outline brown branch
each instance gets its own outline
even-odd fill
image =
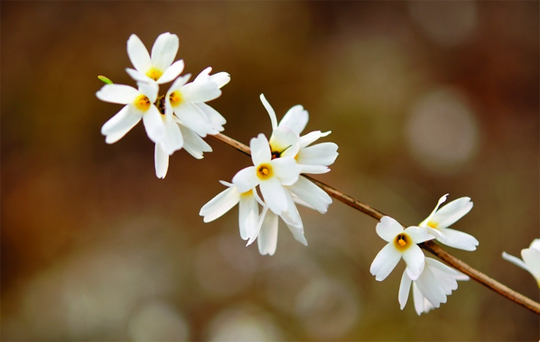
[[[450,254],[432,241],[426,241],[419,246],[433,254],[448,264],[476,281],[506,298],[526,308],[535,313],[540,315],[540,304],[500,283],[483,273],[473,268],[464,262]],[[376,220],[380,220],[385,214],[374,208],[334,188],[307,175],[302,175],[320,187],[331,196],[349,206],[360,211]],[[250,148],[247,146],[223,134],[220,133],[212,136],[218,140],[227,144],[245,154],[250,155]]]

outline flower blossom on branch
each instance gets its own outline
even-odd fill
[[[425,230],[418,227],[409,227],[404,230],[402,225],[394,219],[388,216],[383,216],[376,227],[376,232],[382,239],[388,242],[380,251],[376,256],[371,265],[370,270],[371,274],[375,276],[377,281],[382,281],[390,274],[402,257],[406,263],[406,272],[409,278],[413,280],[418,279],[424,269],[425,259],[423,252],[417,244],[435,238]]]
[[[326,136],[331,132],[323,133],[316,131],[300,138],[300,134],[307,124],[309,116],[300,104],[291,108],[278,125],[274,111],[262,93],[260,97],[270,116],[273,131],[269,141],[263,133],[252,139],[250,143],[253,165],[240,170],[233,178],[232,183],[236,192],[242,194],[251,193],[262,207],[256,226],[250,220],[249,229],[241,229],[241,237],[248,240],[247,246],[257,240],[260,254],[273,255],[277,247],[278,225],[279,217],[284,221],[296,240],[307,246],[302,220],[295,203],[297,203],[325,214],[332,201],[328,194],[312,182],[300,176],[301,173],[324,173],[330,171],[329,167],[337,157],[337,145],[333,143],[324,143],[308,146],[321,137]],[[200,211],[206,222],[218,217],[233,207],[238,201],[226,201],[225,190],[207,203]],[[240,206],[240,222],[246,220]],[[252,233],[243,236],[247,230]],[[260,190],[260,197],[256,194]]]
[[[160,34],[153,45],[151,56],[137,35],[131,35],[127,44],[128,55],[135,69],[126,68],[127,73],[138,83],[138,90],[126,85],[115,85],[105,77],[100,78],[107,84],[95,94],[101,100],[125,105],[120,111],[103,125],[102,134],[106,136],[106,142],[111,144],[119,140],[142,119],[148,136],[155,143],[154,158],[155,170],[157,178],[165,178],[168,168],[170,155],[183,148],[195,158],[202,159],[204,152],[212,152],[211,147],[201,138],[221,132],[226,121],[218,112],[205,103],[220,96],[222,87],[230,81],[229,73],[220,72],[210,76],[211,68],[209,67],[202,71],[193,81],[188,83],[190,75],[180,76],[184,67],[183,59],[173,63],[179,44],[177,35],[167,33]],[[159,96],[159,84],[174,81],[166,94]]]
[[[449,228],[453,224],[465,215],[472,209],[473,205],[469,197],[461,197],[451,202],[439,209],[440,205],[446,201],[448,193],[439,199],[438,203],[432,213],[423,221],[418,226],[425,229],[436,238],[436,240],[448,246],[468,251],[474,251],[479,243],[477,239],[466,233]]]
[[[537,238],[532,241],[529,248],[522,249],[521,254],[523,260],[520,259],[505,252],[502,253],[502,257],[506,260],[527,271],[534,277],[536,281],[539,288],[540,288],[540,239]]]
[[[415,310],[418,315],[429,312],[431,310],[439,307],[441,303],[446,303],[448,297],[458,286],[457,281],[469,280],[468,276],[434,259],[426,257],[424,269],[420,275],[416,280],[412,280],[406,271],[403,274],[400,285],[398,299],[402,311],[405,307],[409,296],[410,289],[412,283],[413,298]]]

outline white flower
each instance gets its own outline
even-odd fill
[[[203,218],[204,222],[210,222],[220,217],[236,205],[239,204],[239,226],[241,238],[246,240],[252,236],[258,228],[259,218],[259,210],[256,192],[252,189],[242,192],[238,191],[238,187],[233,184],[221,181],[222,184],[228,187],[228,188],[217,195],[202,207],[199,213]]]
[[[132,63],[136,70],[128,68],[126,70],[131,77],[137,81],[162,84],[170,82],[180,75],[184,67],[183,59],[172,63],[178,51],[179,43],[178,36],[167,32],[158,36],[153,46],[151,56],[149,55],[148,51],[140,39],[133,33],[127,41],[127,49],[128,55]]]
[[[401,224],[394,219],[388,216],[383,216],[376,227],[376,233],[389,244],[382,248],[373,261],[370,268],[371,274],[375,276],[377,281],[382,281],[388,276],[402,257],[407,264],[406,271],[411,279],[416,280],[420,275],[424,267],[424,255],[420,248],[417,244],[434,238],[424,229],[417,227],[409,227],[404,230]]]
[[[110,119],[102,126],[101,133],[106,136],[106,142],[111,144],[119,140],[137,124],[142,118],[148,137],[155,142],[159,142],[164,138],[166,130],[164,122],[158,109],[154,103],[156,101],[158,90],[157,84],[147,84],[138,82],[139,90],[127,85],[108,84],[104,85],[96,94],[99,99],[106,102],[116,103],[125,105],[117,114]]]
[[[401,281],[398,298],[402,310],[406,306],[412,282],[414,304],[417,314],[426,313],[434,308],[438,308],[441,303],[446,303],[447,297],[458,287],[457,280],[469,280],[469,277],[446,265],[432,258],[425,258],[425,266],[420,276],[414,281],[410,278],[407,272],[404,272]]]
[[[301,173],[306,173],[317,174],[329,172],[331,170],[327,167],[334,162],[338,155],[337,151],[338,147],[336,143],[327,142],[309,146],[319,138],[328,136],[331,132],[313,131],[303,136],[299,136],[306,126],[309,119],[309,113],[300,105],[296,105],[289,109],[278,125],[276,115],[274,110],[266,99],[262,93],[260,98],[270,117],[272,125],[273,132],[269,142],[272,150],[272,154],[276,156],[293,156],[301,168]],[[286,133],[289,129],[298,136],[298,146],[294,148],[289,147],[294,141],[292,133]]]
[[[223,126],[226,122],[225,118],[219,113],[214,109],[208,105],[204,103],[193,103],[194,106],[198,107],[199,110],[203,112],[206,116],[211,125],[213,132],[220,132],[224,130]],[[212,68],[208,67],[201,72],[194,80],[193,83],[203,83],[212,82],[216,84],[219,89],[230,82],[230,75],[225,72],[219,72],[213,75],[208,74],[211,72]]]
[[[240,192],[244,192],[254,188],[259,185],[264,201],[275,214],[280,215],[282,211],[287,211],[288,204],[284,187],[294,184],[298,179],[301,170],[292,157],[285,157],[272,159],[269,143],[264,134],[259,134],[257,138],[251,139],[250,143],[252,160],[254,165],[240,170],[233,178],[233,184],[237,185]]]
[[[535,279],[540,289],[540,239],[537,238],[532,241],[529,248],[522,249],[521,254],[523,260],[508,254],[505,252],[502,253],[502,257],[506,260],[529,272]]]
[[[473,205],[469,197],[462,197],[451,202],[439,209],[439,206],[447,199],[448,193],[440,198],[437,205],[433,211],[425,220],[420,223],[419,227],[424,228],[440,242],[448,246],[469,251],[474,251],[479,243],[477,239],[466,233],[449,228],[453,224],[465,215],[472,209]]]

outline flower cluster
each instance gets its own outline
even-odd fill
[[[304,177],[300,177],[301,173],[319,174],[328,172],[330,166],[337,157],[337,144],[328,142],[311,145],[320,138],[327,136],[331,132],[314,131],[300,137],[308,121],[310,115],[300,104],[290,108],[278,124],[275,112],[262,93],[260,98],[270,117],[273,132],[268,140],[263,133],[251,139],[250,144],[253,165],[240,170],[232,179],[232,183],[222,182],[228,188],[216,196],[200,209],[200,214],[207,223],[223,215],[239,203],[239,221],[240,235],[249,245],[257,239],[260,254],[274,255],[277,246],[278,226],[278,217],[284,221],[296,240],[307,246],[304,234],[303,224],[295,203],[297,203],[324,213],[332,201],[328,194]]]
[[[216,134],[223,130],[225,119],[216,110],[204,103],[220,97],[222,87],[230,81],[229,73],[221,72],[210,76],[211,68],[209,67],[202,71],[193,81],[189,82],[190,75],[180,76],[184,68],[183,59],[173,63],[179,47],[179,39],[175,34],[163,33],[156,39],[150,55],[141,40],[134,34],[128,39],[127,46],[128,55],[135,69],[127,68],[127,73],[137,82],[137,88],[126,85],[106,84],[95,94],[100,100],[125,105],[122,109],[102,126],[101,132],[105,137],[106,142],[110,144],[117,142],[142,119],[147,135],[155,144],[155,170],[158,178],[165,178],[168,168],[169,156],[183,148],[195,158],[201,159],[204,152],[211,152],[211,148],[202,138],[209,134]],[[165,95],[159,95],[159,84],[173,82]]]
[[[401,308],[405,308],[412,283],[415,309],[418,315],[438,307],[447,300],[447,296],[458,287],[457,280],[469,280],[467,276],[433,259],[425,257],[418,244],[427,241],[435,239],[446,245],[470,251],[475,250],[478,242],[475,238],[468,234],[449,228],[453,224],[471,210],[473,205],[469,197],[463,197],[455,200],[440,209],[440,205],[445,202],[448,195],[442,196],[432,213],[418,225],[404,229],[402,225],[394,219],[388,216],[382,217],[376,228],[377,234],[388,243],[376,256],[371,265],[370,271],[375,277],[377,281],[382,281],[389,275],[402,258],[406,264],[406,268],[402,276],[398,298]]]
[[[529,248],[522,249],[521,254],[523,260],[520,259],[514,256],[510,255],[505,252],[502,253],[502,257],[506,260],[529,272],[535,279],[539,288],[540,288],[540,239],[537,238],[532,241]]]

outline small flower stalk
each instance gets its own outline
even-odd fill
[[[300,204],[325,214],[332,201],[329,195],[313,183],[301,176],[302,173],[326,173],[337,157],[337,144],[328,142],[309,146],[320,138],[327,136],[330,132],[323,133],[316,131],[300,136],[308,121],[310,115],[302,106],[297,105],[289,109],[279,124],[275,112],[262,93],[260,98],[270,117],[273,132],[268,140],[262,133],[251,140],[250,145],[253,165],[240,170],[233,178],[231,183],[222,182],[228,189],[219,194],[202,207],[200,213],[206,223],[222,216],[239,202],[239,217],[240,235],[250,245],[257,239],[260,254],[274,255],[277,247],[278,227],[279,218],[284,221],[295,239],[301,243],[307,245],[302,221],[296,205]],[[246,210],[246,201],[250,203],[249,210]],[[257,220],[252,219],[257,215]]]
[[[167,174],[170,155],[183,148],[195,158],[202,159],[204,152],[212,152],[211,147],[201,138],[221,132],[226,121],[221,114],[205,103],[220,96],[222,87],[230,81],[229,74],[222,72],[212,75],[210,67],[202,71],[192,82],[188,82],[191,75],[180,76],[184,68],[184,60],[174,61],[179,47],[179,37],[170,33],[162,33],[156,40],[150,54],[140,39],[134,33],[127,41],[127,51],[134,68],[126,68],[127,73],[137,82],[137,89],[127,85],[113,84],[107,77],[99,76],[106,84],[95,94],[101,101],[125,105],[120,111],[103,125],[101,132],[106,138],[106,142],[110,144],[118,141],[142,120],[147,134],[151,141],[155,143],[154,161],[156,176],[163,179]],[[159,86],[173,81],[168,91],[163,95],[159,95]]]

